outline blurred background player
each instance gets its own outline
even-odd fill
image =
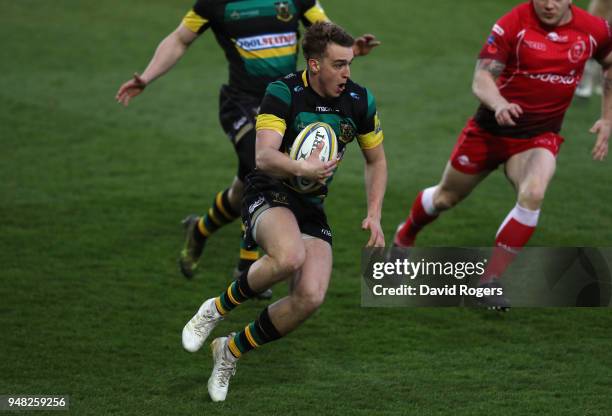
[[[602,74],[600,65],[593,59],[589,59],[586,64],[583,76],[575,92],[576,96],[583,98],[589,98],[594,92],[599,95],[601,95],[603,90],[602,83]],[[612,22],[612,0],[591,0],[588,7],[588,10],[592,15],[604,18],[608,23]]]
[[[481,281],[481,286],[500,287],[498,279],[520,249],[527,243],[535,229],[546,190],[556,168],[556,156],[564,139],[559,134],[563,119],[587,59],[592,55],[606,70],[601,118],[593,125],[591,132],[598,135],[592,153],[593,160],[603,160],[607,154],[612,117],[612,71],[606,71],[612,63],[612,45],[607,22],[572,5],[570,0],[533,0],[516,7],[497,22],[479,56],[473,82],[473,93],[482,102],[474,117],[470,119],[460,135],[439,184],[422,191],[417,195],[407,220],[399,226],[394,238],[394,244],[403,247],[412,246],[419,231],[437,218],[440,213],[453,207],[466,197],[492,171],[504,163],[505,174],[517,193],[517,203],[501,224],[496,235],[495,248]],[[510,305],[503,296],[483,298],[484,305],[504,309]]]
[[[304,35],[303,48],[308,70],[293,73],[269,85],[257,119],[256,170],[248,176],[242,210],[243,220],[247,225],[247,237],[261,245],[266,254],[216,298],[207,299],[184,328],[182,338],[185,349],[192,352],[199,350],[215,325],[233,309],[256,294],[283,280],[289,280],[289,294],[264,309],[256,320],[247,325],[240,333],[215,339],[212,344],[214,366],[208,384],[209,394],[213,401],[225,401],[230,377],[234,374],[237,360],[248,351],[284,336],[295,329],[318,309],[325,297],[332,271],[332,234],[322,205],[328,189],[326,185],[350,142],[357,141],[364,155],[367,201],[367,216],[362,223],[362,229],[371,231],[367,246],[384,246],[384,237],[380,223],[387,176],[387,168],[383,144],[383,134],[378,117],[374,98],[370,91],[350,81],[350,65],[353,59],[353,38],[337,25],[328,22],[313,24]],[[287,153],[295,138],[304,127],[315,121],[329,123],[338,137],[338,158],[324,163],[319,160],[320,147],[304,160],[291,160]],[[319,188],[302,192],[291,186],[291,181],[296,175],[322,183]]]
[[[132,98],[140,94],[150,83],[170,70],[178,61],[193,42],[210,27],[229,64],[229,83],[221,88],[219,100],[219,118],[223,129],[233,144],[239,160],[237,174],[228,188],[217,193],[210,207],[203,216],[191,215],[182,221],[186,231],[186,241],[179,259],[179,265],[184,277],[192,278],[207,240],[218,229],[239,217],[245,176],[254,169],[255,129],[255,118],[266,87],[269,82],[296,70],[298,47],[298,29],[300,21],[307,26],[319,21],[329,21],[317,0],[298,0],[280,1],[276,0],[248,1],[197,0],[194,6],[186,15],[176,30],[161,41],[153,57],[142,74],[136,74],[119,88],[116,99],[127,106]],[[235,274],[247,269],[258,257],[258,249],[254,247],[247,249],[241,242],[240,260]],[[355,55],[367,55],[379,42],[371,35],[365,35],[356,39],[353,48]],[[262,297],[272,296],[268,290]]]

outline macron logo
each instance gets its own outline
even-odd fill
[[[504,29],[500,26],[498,24],[494,24],[492,31],[500,36],[503,36],[505,33]]]

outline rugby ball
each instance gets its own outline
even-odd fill
[[[329,124],[321,122],[316,122],[308,125],[298,134],[293,143],[290,150],[290,158],[294,160],[300,160],[307,159],[320,143],[324,143],[320,155],[320,160],[324,162],[329,161],[337,157],[338,146],[335,132]],[[291,185],[299,191],[304,192],[309,192],[320,188],[322,184],[307,178],[299,177],[294,177],[291,181]]]

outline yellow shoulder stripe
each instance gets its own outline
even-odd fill
[[[361,149],[365,149],[365,150],[374,148],[384,141],[384,136],[382,130],[378,131],[379,132],[373,131],[364,135],[359,135],[357,139]]]
[[[286,124],[285,120],[276,116],[272,114],[261,114],[257,116],[256,127],[257,131],[266,129],[271,130],[278,132],[283,137],[286,130]]]
[[[183,25],[193,32],[198,33],[201,28],[208,22],[208,20],[200,16],[191,9],[185,16],[182,21]]]
[[[377,111],[374,115],[374,130],[371,132],[364,135],[358,135],[358,141],[361,149],[371,149],[377,146],[382,142],[384,138],[380,120]]]

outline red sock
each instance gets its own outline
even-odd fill
[[[501,276],[516,256],[529,240],[535,230],[540,210],[534,211],[523,208],[517,204],[507,217],[501,226],[496,237],[494,248],[486,269],[479,283],[485,283]]]
[[[426,225],[435,220],[438,216],[438,214],[432,215],[428,214],[423,204],[423,199],[424,193],[429,192],[433,193],[434,188],[428,188],[418,194],[413,204],[409,215],[405,222],[398,230],[395,237],[395,244],[404,247],[408,247],[413,246],[418,232]]]

